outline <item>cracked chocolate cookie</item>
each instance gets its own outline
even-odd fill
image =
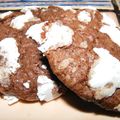
[[[3,95],[4,97],[3,98],[7,100],[9,105],[10,104],[14,104],[13,103],[18,101],[19,99],[25,101],[32,101],[32,102],[40,100],[41,101],[49,101],[58,97],[62,94],[60,91],[59,86],[61,85],[57,84],[56,85],[57,80],[50,70],[46,59],[38,49],[38,44],[30,38],[26,38],[28,37],[24,34],[30,26],[36,23],[41,21],[38,14],[39,13],[39,9],[32,10],[34,9],[32,8],[25,8],[20,11],[16,12],[8,12],[0,14],[0,44],[0,91]],[[34,35],[35,33],[37,31],[34,31]]]
[[[94,102],[108,110],[115,110],[120,111],[120,98],[119,100],[120,92],[120,36],[120,32],[118,28],[114,24],[113,26],[114,21],[111,23],[112,20],[107,16],[102,14],[96,10],[90,9],[85,9],[75,10],[69,9],[65,10],[61,8],[55,7],[49,7],[48,9],[41,11],[41,19],[43,22],[32,26],[28,29],[26,33],[27,37],[31,38],[36,41],[39,45],[39,50],[44,53],[47,57],[50,65],[53,72],[66,86],[80,97],[87,101]],[[36,34],[37,35],[33,34],[33,31],[37,31]]]

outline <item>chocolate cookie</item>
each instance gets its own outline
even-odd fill
[[[50,70],[46,59],[38,49],[38,44],[34,41],[26,36],[25,33],[30,26],[38,22],[42,22],[41,21],[38,14],[39,12],[40,14],[39,9],[31,11],[33,10],[27,8],[26,10],[25,8],[18,12],[9,12],[0,14],[0,33],[1,31],[0,38],[0,91],[8,102],[8,104],[12,104],[20,99],[20,100],[29,101],[39,101],[37,100],[44,101],[49,101],[58,97],[62,94],[59,89],[59,84],[56,84],[57,79],[55,77],[51,72]]]
[[[27,30],[26,35],[36,41],[39,45],[39,50],[43,52],[47,57],[50,65],[53,72],[66,86],[80,97],[88,101],[97,103],[97,104],[106,109],[120,111],[120,80],[120,40],[119,42],[120,37],[120,33],[119,29],[115,26],[111,26],[111,22],[109,22],[110,18],[106,17],[96,10],[91,9],[87,9],[73,10],[71,9],[65,10],[61,8],[53,7],[49,7],[49,8],[41,12],[41,20],[45,22],[43,22],[32,26]],[[37,31],[36,34],[37,35],[33,34],[33,31]]]

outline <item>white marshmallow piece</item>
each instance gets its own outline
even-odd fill
[[[95,62],[92,67],[89,74],[89,82],[88,80],[89,85],[95,92],[95,98],[97,99],[101,99],[105,97],[108,97],[113,95],[117,88],[120,88],[120,61],[111,55],[108,50],[101,48],[94,48],[95,53],[99,56],[99,59],[95,61]]]
[[[45,37],[46,41],[39,47],[39,50],[43,52],[43,53],[50,50],[54,50],[60,47],[67,46],[71,45],[73,40],[72,41],[72,37],[74,33],[72,29],[67,26],[66,26],[59,22],[54,22],[56,23],[52,23],[51,27],[49,28],[47,33],[46,34],[46,39]]]
[[[12,11],[8,11],[8,12],[1,13],[0,15],[0,19],[3,19],[8,16],[12,14],[13,12]]]
[[[59,89],[57,88],[59,87],[55,84],[56,83],[47,77],[47,76],[42,75],[38,77],[37,82],[38,85],[37,90],[38,90],[37,95],[40,100],[40,101],[44,101],[48,102],[59,97],[60,95],[61,97],[61,93],[57,92],[59,91],[57,90],[54,91],[55,88]]]
[[[38,49],[44,53],[45,52],[49,50],[51,50],[55,49],[59,47],[67,46],[71,45],[73,40],[72,41],[72,37],[74,33],[72,29],[67,26],[63,25],[60,21],[56,21],[58,22],[55,22],[50,25],[49,24],[47,25],[44,24],[48,22],[39,23],[41,24],[36,24],[30,27],[26,33],[27,37],[30,37],[40,44],[40,47]],[[44,31],[45,35],[45,38],[42,38],[41,32],[42,34]],[[44,26],[45,30],[45,32],[43,29]],[[35,32],[32,31],[37,31]]]
[[[6,65],[8,68],[9,66],[10,73],[14,73],[16,70],[16,69],[20,67],[20,63],[19,65],[18,61],[20,54],[18,51],[18,49],[16,41],[14,38],[7,38],[3,39],[0,43],[0,53],[5,56],[3,57],[6,58],[7,61],[5,62],[7,62]]]
[[[1,41],[0,42],[0,56],[2,57],[0,63],[1,64],[0,69],[0,84],[4,86],[5,85],[9,84],[9,76],[10,74],[15,72],[20,66],[20,63],[19,65],[18,60],[20,55],[18,51],[18,46],[17,48],[16,40],[13,38],[6,38]]]
[[[91,21],[91,17],[90,13],[84,10],[85,11],[81,11],[78,15],[79,16],[77,16],[79,21],[83,22],[88,23]]]
[[[11,22],[10,26],[19,30],[23,28],[26,22],[27,23],[28,22],[37,20],[37,17],[36,19],[30,10],[29,10],[27,11],[26,12],[26,13],[22,15],[20,15],[14,18]]]
[[[41,33],[44,32],[43,29],[42,29],[45,24],[46,23],[48,22],[43,22],[38,24],[33,25],[27,30],[26,35],[28,38],[31,38],[37,42],[37,43],[42,44],[43,42],[42,38],[41,37]]]
[[[19,101],[20,100],[16,97],[11,95],[6,95],[2,98],[6,101],[7,101],[8,105],[12,105]]]

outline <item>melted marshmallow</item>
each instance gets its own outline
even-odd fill
[[[10,95],[6,95],[2,98],[7,101],[8,105],[11,105],[17,102],[18,102],[19,99],[17,97]]]
[[[44,26],[45,24],[45,22],[38,24],[36,24],[30,27],[26,33],[27,36],[32,38],[37,42],[40,44],[39,50],[43,52],[45,52],[49,50],[58,48],[58,47],[69,46],[71,43],[72,45],[72,36],[74,33],[72,29],[67,26],[66,26],[59,22],[55,22],[51,24],[51,26],[48,25]],[[45,32],[46,32],[45,37],[46,38],[41,38],[43,37],[39,35],[44,32]],[[46,31],[43,31],[43,26],[45,27]],[[35,33],[32,31],[36,31],[36,34],[32,34]]]
[[[44,65],[41,65],[42,70],[43,69],[47,69],[47,66],[43,64]]]
[[[50,48],[50,50],[55,49],[59,47],[68,46],[72,44],[72,37],[74,33],[72,29],[67,26],[63,25],[62,23],[56,22],[51,24],[53,25],[51,26],[46,34],[46,38],[45,38],[46,40],[39,48],[40,51],[45,52],[49,50]]]
[[[41,102],[42,101],[47,101],[47,102],[52,100],[62,95],[61,94],[61,93],[58,92],[58,87],[55,83],[55,82],[48,78],[47,76],[42,75],[38,77],[37,81],[38,85],[37,90],[38,90],[37,95]],[[57,90],[53,90],[56,88],[57,88]]]
[[[28,10],[25,14],[21,15],[18,16],[14,18],[11,22],[10,26],[17,29],[22,29],[24,26],[26,22],[34,21],[38,19],[36,18],[35,18],[30,10]]]
[[[89,85],[95,92],[95,98],[98,99],[102,99],[102,98],[111,96],[115,91],[118,88],[120,88],[120,61],[111,55],[106,49],[100,48],[94,48],[94,50],[99,57],[101,57],[97,60],[95,62],[90,71],[89,76]]]
[[[19,62],[18,64],[18,59],[20,55],[18,51],[18,48],[16,44],[16,40],[13,38],[7,38],[3,39],[0,43],[0,54],[1,58],[0,65],[0,84],[4,86],[8,85],[9,83],[9,74],[14,73],[20,66]]]
[[[8,16],[12,14],[13,12],[12,11],[8,11],[8,12],[1,13],[0,15],[0,19],[3,19]]]
[[[100,30],[100,32],[108,34],[112,40],[114,42],[120,46],[120,30],[119,29],[114,27],[114,26],[103,25]]]
[[[91,17],[90,13],[84,10],[85,11],[81,11],[78,15],[79,16],[77,16],[79,21],[83,22],[88,23],[91,21]]]

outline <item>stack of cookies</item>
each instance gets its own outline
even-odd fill
[[[24,8],[20,11],[12,12],[11,11],[0,14],[0,57],[0,91],[3,95],[3,98],[8,100],[8,103],[11,104],[19,100],[28,101],[49,101],[57,98],[62,95],[62,89],[64,89],[62,83],[68,88],[81,98],[90,102],[93,102],[106,109],[111,110],[120,111],[120,29],[116,26],[115,22],[106,15],[101,13],[97,10],[93,8],[75,9],[70,8],[66,7],[63,8],[59,7],[51,6],[47,8],[40,8],[34,7]]]

